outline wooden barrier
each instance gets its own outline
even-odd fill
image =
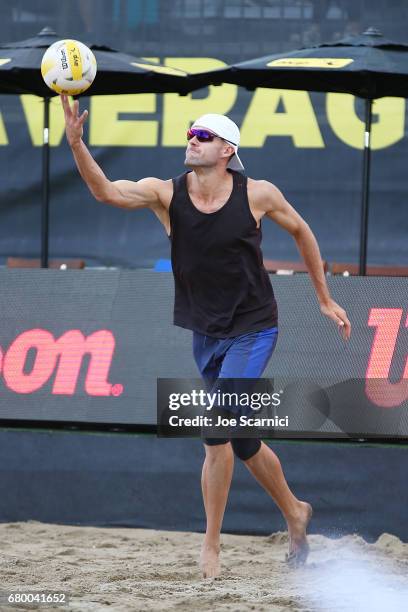
[[[367,266],[366,270],[367,276],[383,276],[404,277],[408,277],[408,267],[386,266],[380,266],[377,265],[373,266]],[[330,265],[330,271],[332,275],[359,275],[359,268],[358,264],[341,263],[335,262]]]
[[[78,259],[58,259],[56,260],[49,260],[48,267],[54,269],[85,269],[85,261]],[[33,259],[13,257],[8,257],[6,262],[8,268],[41,268],[41,259]]]
[[[263,263],[267,272],[271,273],[280,274],[307,273],[308,271],[306,264],[302,261],[288,261],[264,259]],[[327,262],[323,259],[323,266],[325,274],[328,270],[328,266]]]

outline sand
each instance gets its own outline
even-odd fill
[[[310,536],[311,552],[307,565],[299,569],[289,569],[284,562],[287,540],[287,533],[277,533],[267,537],[222,535],[222,554],[223,576],[217,579],[202,580],[197,563],[202,534],[137,529],[61,526],[30,521],[0,525],[2,551],[0,563],[1,591],[66,592],[70,598],[69,610],[85,612],[105,610],[126,612],[141,610],[213,611],[226,610],[234,611],[303,612],[344,612],[402,611],[408,604],[408,545],[392,535],[384,534],[374,544],[369,544],[356,534],[332,540],[317,534]],[[1,602],[0,610],[64,610],[60,607],[41,605],[11,606]]]

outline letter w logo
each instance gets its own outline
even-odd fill
[[[388,408],[398,406],[408,399],[408,357],[405,363],[405,369],[399,382],[393,383],[389,382],[389,373],[400,326],[403,310],[398,308],[373,309],[370,312],[368,325],[376,328],[376,330],[366,373],[366,395],[371,401],[379,406]],[[408,315],[404,325],[408,328]]]

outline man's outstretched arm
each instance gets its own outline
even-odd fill
[[[83,133],[83,127],[88,115],[87,109],[79,116],[79,102],[75,101],[71,107],[67,96],[61,94],[61,100],[64,112],[67,140],[71,148],[77,167],[93,196],[99,201],[123,208],[154,208],[161,204],[160,199],[160,190],[164,181],[153,177],[145,178],[137,182],[128,180],[110,181],[92,156],[82,139]]]
[[[317,297],[320,304],[321,312],[337,323],[345,339],[350,338],[351,326],[345,310],[331,298],[327,285],[321,256],[317,241],[309,226],[284,197],[282,193],[272,184],[266,181],[258,181],[254,190],[256,206],[261,208],[266,215],[293,236],[299,251],[306,265],[315,288]]]

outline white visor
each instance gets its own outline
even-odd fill
[[[238,126],[230,119],[226,115],[212,114],[211,113],[202,116],[196,120],[192,126],[193,128],[200,127],[207,129],[228,142],[234,147],[235,155],[230,160],[227,167],[233,170],[239,171],[243,171],[244,167],[238,155],[238,149],[240,141],[240,132]]]

